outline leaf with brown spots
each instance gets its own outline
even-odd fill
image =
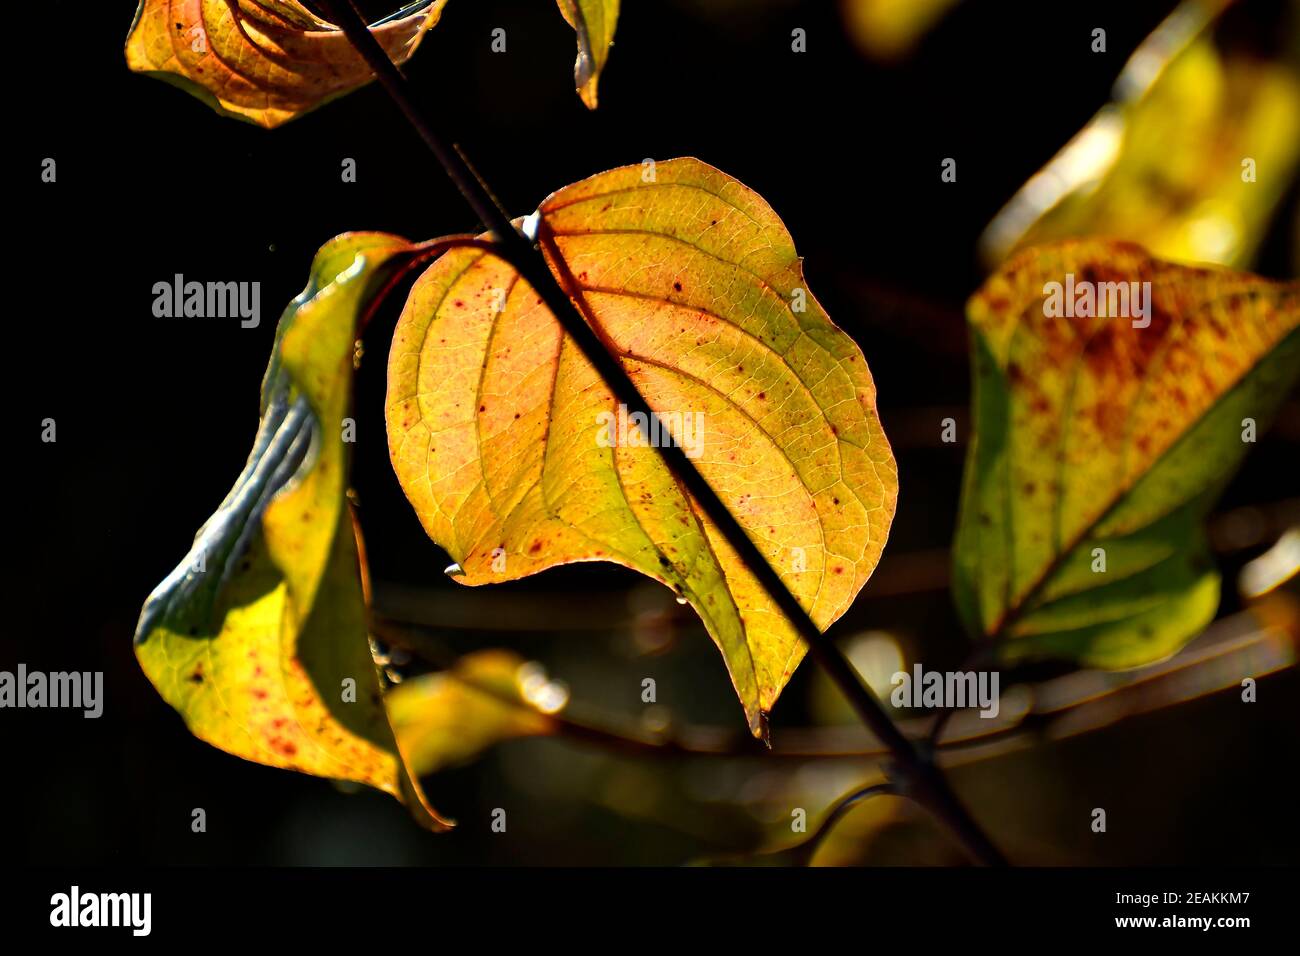
[[[605,66],[613,40],[619,12],[620,0],[557,0],[561,13],[577,34],[578,54],[575,66],[575,84],[580,97],[589,110],[597,108],[597,88],[600,75]]]
[[[372,73],[341,31],[314,15],[296,0],[141,0],[126,45],[126,60],[132,71],[149,74],[181,87],[223,113],[266,127],[275,127],[372,80]],[[426,31],[436,23],[447,0],[428,0],[372,27],[372,33],[395,62],[402,63],[414,53]]]
[[[806,287],[792,240],[774,211],[753,191],[697,159],[681,159],[605,172],[552,194],[540,207],[540,241],[552,267],[655,409],[666,434],[679,442],[818,625],[825,628],[848,608],[878,563],[898,496],[896,466],[876,413],[873,381],[860,348],[831,322]],[[696,609],[723,655],[753,733],[762,735],[765,717],[806,651],[795,631],[642,436],[536,295],[507,264],[478,248],[444,254],[415,284],[395,333],[389,365],[387,412],[390,453],[399,480],[429,535],[459,563],[468,586],[507,581],[571,562],[604,560],[629,567],[671,586]]]
[[[1246,418],[1261,432],[1300,373],[1300,283],[1273,283],[1247,274],[1167,264],[1126,243],[1086,239],[1038,247],[1015,257],[973,297],[968,307],[972,338],[974,436],[969,450],[955,556],[955,590],[966,624],[976,636],[997,640],[1004,659],[1056,657],[1100,667],[1139,666],[1175,652],[1213,617],[1219,600],[1219,577],[1209,557],[1202,519],[1250,446],[1243,438]],[[1137,307],[1143,286],[1129,287],[1126,317],[1119,284],[1150,282],[1146,313]],[[1072,299],[1075,317],[1056,314]]]
[[[230,494],[199,532],[185,561],[149,596],[135,637],[137,657],[147,676],[196,736],[232,754],[258,763],[367,784],[406,800],[417,820],[436,830],[448,826],[429,808],[402,760],[382,702],[381,685],[370,650],[358,545],[346,499],[348,457],[343,437],[343,419],[349,408],[357,316],[392,261],[411,250],[405,240],[381,234],[347,234],[329,242],[317,255],[308,287],[284,312],[263,386],[261,420],[250,458]]]

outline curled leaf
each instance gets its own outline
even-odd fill
[[[1300,374],[1300,283],[1275,283],[1246,274],[1165,264],[1130,244],[1087,239],[1028,249],[993,276],[967,306],[972,333],[974,436],[969,450],[955,556],[955,590],[964,619],[973,634],[998,640],[1005,659],[1055,657],[1101,667],[1129,667],[1151,662],[1176,651],[1213,618],[1219,599],[1219,577],[1209,557],[1202,518]]]
[[[348,234],[329,242],[317,255],[308,287],[284,312],[263,386],[261,421],[250,458],[230,494],[199,532],[185,561],[149,596],[136,630],[136,654],[146,675],[196,736],[231,754],[267,765],[367,784],[406,800],[419,821],[435,829],[447,826],[429,807],[405,768],[381,700],[381,685],[370,650],[358,545],[345,499],[347,458],[342,429],[349,405],[357,315],[388,263],[411,248],[403,239],[380,234]]]
[[[390,453],[399,481],[428,533],[463,570],[460,583],[476,585],[515,579],[576,561],[612,561],[664,582],[695,608],[723,655],[753,733],[764,733],[764,718],[806,651],[801,639],[643,437],[680,444],[819,626],[825,628],[847,609],[878,563],[896,505],[896,466],[876,413],[874,384],[862,353],[830,320],[807,289],[791,238],[772,209],[743,184],[694,159],[680,159],[604,172],[553,194],[538,209],[540,241],[554,270],[659,415],[653,424],[632,421],[537,296],[509,265],[481,249],[458,249],[437,260],[414,286],[395,333],[389,364],[387,411]]]
[[[562,15],[577,34],[578,52],[575,68],[575,84],[580,97],[589,110],[597,108],[597,88],[600,75],[605,66],[613,40],[619,13],[620,0],[557,0]]]
[[[187,90],[223,113],[266,127],[275,127],[370,81],[372,73],[341,31],[317,17],[297,0],[141,0],[126,45],[126,60],[132,71],[150,74]],[[399,15],[372,27],[372,33],[394,61],[401,64],[413,54],[427,30],[437,23],[446,0],[424,0],[403,9]]]

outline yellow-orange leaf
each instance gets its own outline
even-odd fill
[[[681,159],[605,172],[553,194],[539,208],[541,241],[550,261],[663,421],[814,619],[823,629],[845,611],[877,565],[898,496],[896,466],[876,414],[874,385],[861,351],[827,316],[807,289],[791,238],[772,208],[744,185],[696,159]],[[416,283],[397,327],[390,356],[387,407],[390,454],[400,482],[428,533],[462,566],[465,585],[517,579],[563,563],[599,560],[616,562],[664,582],[694,606],[720,649],[755,735],[806,650],[793,629],[667,469],[554,318],[510,266],[479,248],[446,253]]]
[[[188,90],[218,110],[265,127],[275,127],[371,80],[372,73],[341,31],[312,14],[297,0],[141,0],[126,46],[127,63],[133,71],[151,74]],[[426,31],[437,22],[447,0],[428,0],[415,9],[371,29],[389,55],[400,64],[412,55]]]

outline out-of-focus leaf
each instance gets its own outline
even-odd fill
[[[1275,209],[1293,179],[1300,156],[1300,77],[1294,64],[1260,60],[1244,54],[1219,52],[1209,29],[1224,0],[1186,0],[1135,52],[1115,85],[1115,97],[1070,143],[1024,186],[992,222],[979,243],[985,263],[994,267],[1015,250],[1063,238],[1094,236],[1136,241],[1160,258],[1191,263],[1206,262],[1242,267],[1250,263]],[[1243,161],[1254,162],[1254,181],[1244,180]]]
[[[263,386],[261,422],[249,460],[231,492],[199,532],[187,559],[149,596],[135,636],[137,657],[147,676],[197,737],[243,759],[322,776],[365,783],[406,800],[419,821],[435,829],[444,827],[406,771],[383,707],[379,678],[370,651],[357,542],[345,498],[347,461],[342,425],[349,406],[357,315],[388,262],[411,248],[403,239],[380,234],[351,234],[335,238],[317,253],[308,287],[284,312]]]
[[[407,679],[389,691],[385,699],[390,720],[413,773],[421,776],[471,760],[490,747],[505,740],[553,733],[554,723],[537,705],[544,700],[534,682],[548,683],[524,658],[505,650],[485,650],[466,655],[450,670]]]
[[[373,74],[342,32],[314,15],[296,0],[141,0],[126,45],[126,62],[133,71],[150,74],[185,89],[219,111],[267,127],[275,127],[368,82]],[[425,0],[403,9],[399,15],[371,27],[376,38],[394,61],[403,62],[413,54],[426,31],[436,23],[447,0]]]
[[[847,609],[879,560],[897,500],[896,466],[876,413],[874,384],[861,351],[826,315],[806,287],[791,238],[770,206],[744,185],[695,159],[681,159],[605,172],[555,193],[540,206],[540,239],[551,264],[659,415],[665,433],[678,442],[823,629]],[[540,300],[507,264],[480,250],[458,250],[441,257],[416,283],[397,327],[390,356],[387,413],[391,459],[400,481],[426,530],[461,565],[463,584],[476,585],[515,579],[576,561],[613,561],[666,583],[694,606],[720,649],[755,735],[806,649],[794,630],[652,449],[642,446],[635,422],[621,428],[616,401]]]
[[[1300,372],[1300,283],[1277,284],[1246,274],[1165,264],[1129,244],[1086,239],[1026,250],[990,279],[968,306],[972,337],[974,435],[969,453],[955,555],[955,590],[964,619],[974,635],[999,639],[1003,658],[1057,657],[1101,667],[1134,667],[1173,653],[1212,619],[1219,599],[1219,577],[1210,560],[1202,518],[1246,452],[1246,418],[1261,432]],[[1048,283],[1066,283],[1068,274],[1078,284],[1150,282],[1147,318],[1047,316]]]
[[[619,11],[620,0],[557,0],[561,13],[577,34],[578,52],[575,68],[575,85],[582,100],[589,109],[596,109],[598,80],[608,58],[609,50],[613,42]]]
[[[908,54],[925,34],[956,4],[959,0],[840,0],[847,33],[858,46],[874,59],[885,61],[896,60]]]

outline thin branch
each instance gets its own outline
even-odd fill
[[[988,865],[1003,865],[1005,861],[940,773],[897,728],[839,648],[824,635],[716,493],[680,447],[671,444],[658,448],[660,455],[806,643],[811,654],[853,706],[862,722],[890,749],[900,784],[951,828],[974,859]],[[536,246],[513,225],[509,216],[461,151],[444,143],[417,104],[406,79],[367,28],[352,0],[319,0],[332,21],[341,28],[486,227],[493,233],[503,256],[539,296],[622,404],[653,422],[651,407],[641,394],[619,361],[609,352],[593,325],[559,284]],[[766,739],[765,715],[760,729]]]
[[[961,766],[1047,740],[1060,740],[1090,732],[1125,718],[1151,712],[1239,685],[1241,676],[1262,677],[1294,666],[1296,655],[1287,634],[1260,627],[1248,611],[1219,621],[1175,658],[1131,672],[1121,681],[1111,674],[1083,671],[1024,686],[1037,705],[1013,715],[1009,721],[993,722],[964,713],[967,726],[934,747],[934,758],[944,767]],[[789,728],[782,733],[780,745],[763,751],[751,737],[719,727],[685,725],[668,734],[646,733],[634,722],[570,704],[562,714],[552,715],[554,734],[638,757],[693,757],[746,759],[878,761],[890,755],[884,747],[863,746],[851,727]],[[372,611],[370,630],[385,646],[400,648],[441,671],[454,672],[457,655],[425,625],[401,621]],[[902,731],[923,746],[931,717],[920,717],[901,722]],[[472,686],[511,705],[522,706],[518,699],[493,686]]]
[[[805,864],[810,863],[819,847],[835,826],[854,806],[875,796],[888,795],[897,795],[897,790],[889,781],[870,785],[856,790],[839,799],[822,822],[815,833],[799,847],[799,854]]]

